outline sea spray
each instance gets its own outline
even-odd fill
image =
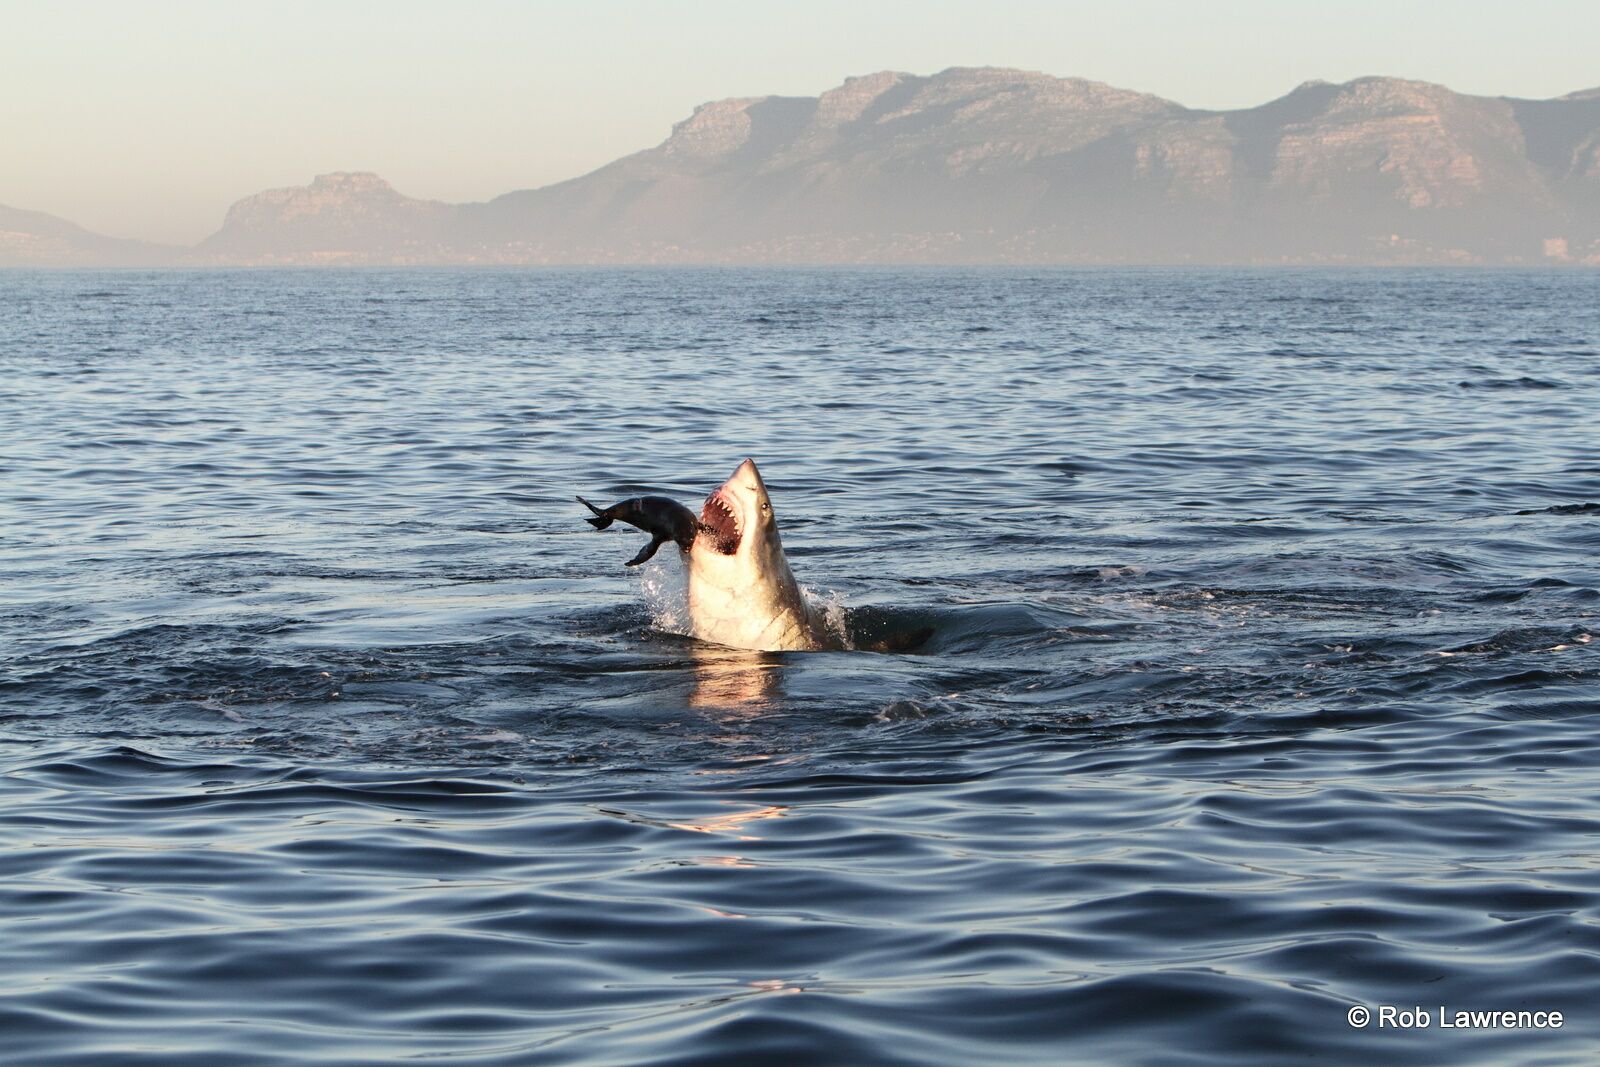
[[[691,632],[688,599],[687,570],[675,553],[663,553],[635,570],[645,605],[650,615],[651,627],[661,632],[689,636]]]
[[[841,594],[831,591],[818,593],[802,585],[801,593],[813,615],[822,621],[831,637],[845,650],[855,650],[855,645],[850,634],[847,622],[848,610],[845,605]]]

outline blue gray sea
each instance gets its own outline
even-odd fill
[[[1600,282],[1596,272],[1273,270],[414,270],[0,273],[0,1060],[9,1065],[645,1064],[1576,1063],[1600,1059]],[[750,655],[699,644],[675,632],[683,576],[672,550],[635,572],[621,566],[646,539],[634,529],[591,530],[577,501],[658,492],[697,506],[748,455],[762,466],[795,574],[863,650]],[[1455,1010],[1562,1011],[1561,1028],[1443,1027]],[[868,652],[876,634],[928,627],[933,637],[909,653]],[[1429,1028],[1379,1025],[1381,1007],[1430,1012]]]

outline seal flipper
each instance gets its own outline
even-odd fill
[[[647,545],[632,559],[626,562],[624,566],[633,567],[638,566],[650,560],[661,546],[672,539],[657,533]]]
[[[612,523],[615,518],[605,510],[599,508],[581,496],[577,496],[578,501],[584,504],[596,517],[587,518],[586,521],[599,530],[607,529]]]

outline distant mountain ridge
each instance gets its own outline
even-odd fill
[[[1467,96],[1430,83],[1372,76],[1340,84],[1309,82],[1262,106],[1225,112],[1191,109],[1162,98],[1080,79],[998,68],[954,68],[927,77],[885,71],[851,79],[818,97],[752,97],[704,103],[661,143],[568,181],[468,205],[415,200],[366,172],[320,175],[310,186],[264,192],[235,203],[219,231],[183,256],[192,263],[1148,263],[1600,263],[1600,87],[1546,100]]]
[[[179,247],[101,236],[63,219],[40,212],[21,210],[0,205],[0,266],[94,267],[99,266],[147,266],[168,265],[178,262],[188,251]]]

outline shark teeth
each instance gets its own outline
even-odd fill
[[[742,536],[742,529],[737,512],[718,492],[708,498],[703,508],[700,520],[701,529],[712,537],[715,550],[722,554],[731,555],[736,553]]]

